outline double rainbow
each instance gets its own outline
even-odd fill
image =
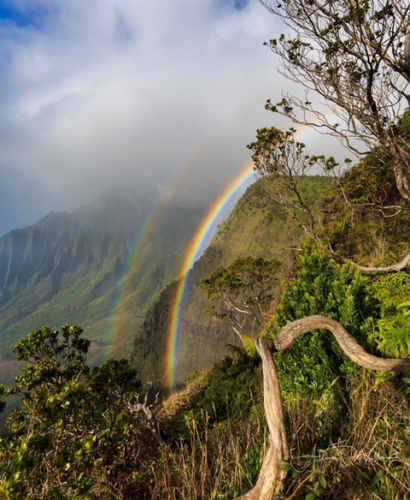
[[[176,375],[178,352],[179,333],[181,320],[181,315],[185,299],[186,292],[193,265],[197,258],[209,233],[215,225],[221,213],[233,197],[244,184],[251,179],[254,172],[253,164],[251,161],[245,168],[230,184],[222,193],[214,203],[199,227],[189,246],[179,273],[181,277],[178,283],[175,297],[171,309],[169,326],[167,332],[165,358],[165,383],[171,389],[175,388]],[[298,139],[305,133],[311,130],[311,126],[305,126],[298,130],[297,135]],[[327,118],[333,116],[333,111],[329,110],[325,115]]]
[[[108,319],[105,325],[105,342],[106,346],[105,359],[113,355],[113,350],[122,334],[123,322],[128,320],[127,298],[133,291],[133,285],[130,279],[131,271],[140,258],[145,246],[153,240],[157,231],[162,217],[167,206],[167,200],[171,198],[179,191],[182,180],[187,177],[192,167],[200,158],[205,149],[207,148],[211,139],[215,134],[213,127],[201,142],[193,147],[191,152],[186,157],[180,166],[174,174],[170,175],[165,184],[165,195],[158,198],[146,212],[137,227],[133,243],[131,246],[120,275],[120,284],[114,291],[111,297],[109,308]]]
[[[178,282],[176,293],[172,304],[169,325],[166,342],[165,361],[165,381],[169,388],[173,389],[175,387],[177,363],[179,332],[181,319],[181,315],[185,299],[188,284],[194,263],[198,257],[207,238],[214,227],[220,215],[241,187],[245,185],[251,178],[254,174],[253,163],[249,163],[243,170],[229,185],[216,200],[198,228],[189,246],[187,251],[179,273],[180,278]]]
[[[193,264],[197,259],[209,235],[223,211],[235,195],[251,178],[254,172],[252,163],[249,163],[221,194],[214,203],[198,228],[186,252],[179,274],[179,279],[175,296],[171,307],[170,320],[166,338],[165,361],[165,383],[172,390],[175,386],[178,352],[179,331],[181,320],[181,316],[188,284],[192,271]],[[106,330],[106,335],[108,350],[113,346],[121,328],[120,319],[122,315],[122,308],[130,286],[127,278],[133,265],[145,243],[150,240],[155,231],[157,223],[165,207],[164,200],[159,200],[154,209],[146,214],[145,219],[140,226],[135,237],[135,241],[124,269],[122,282],[113,296],[112,314]],[[204,141],[185,162],[172,181],[170,179],[169,193],[178,186],[180,181],[197,158],[200,152],[206,145],[208,141]],[[306,126],[297,132],[298,138],[311,128]],[[330,111],[326,116],[331,116]]]

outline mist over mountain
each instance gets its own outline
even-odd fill
[[[52,212],[32,226],[12,231],[0,238],[0,372],[10,358],[12,345],[30,330],[46,324],[59,329],[63,323],[82,324],[88,337],[93,341],[91,357],[95,362],[118,353],[125,356],[135,333],[142,321],[146,311],[166,284],[176,277],[185,249],[203,215],[203,208],[177,204],[167,199],[158,204],[156,195],[130,192],[112,192],[100,197],[93,203],[71,212]],[[11,377],[11,372],[5,372],[2,383]],[[110,334],[115,329],[115,340]]]
[[[51,210],[71,210],[107,189],[122,189],[134,185],[148,190],[151,183],[166,188],[174,182],[189,197],[203,189],[212,197],[219,193],[215,177],[223,188],[250,160],[246,145],[252,138],[257,127],[270,120],[263,106],[271,91],[277,74],[271,53],[261,43],[270,37],[276,23],[258,2],[234,2],[230,0],[198,2],[175,1],[156,4],[137,0],[105,3],[94,1],[23,0],[18,2],[3,1],[0,7],[0,27],[2,38],[0,49],[0,80],[1,84],[0,147],[0,212],[7,215],[0,220],[0,235],[29,222],[33,224]]]
[[[19,230],[14,230],[0,238],[0,287],[16,287],[20,285],[37,283],[49,275],[53,276],[56,284],[65,272],[75,272],[80,265],[98,266],[107,258],[116,254],[119,249],[124,250],[130,242],[129,240],[135,227],[141,220],[145,211],[150,209],[149,201],[138,198],[133,200],[131,196],[110,194],[87,207],[79,208],[71,214],[64,212],[52,212],[32,226]]]

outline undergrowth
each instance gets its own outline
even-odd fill
[[[349,389],[349,398],[336,380],[333,386],[339,396],[337,400],[329,393],[312,392],[309,396],[298,394],[284,400],[288,441],[291,457],[283,466],[289,470],[281,499],[289,499],[393,500],[410,498],[410,411],[408,398],[405,393],[406,386],[395,376],[382,375],[363,369],[358,376],[347,377],[343,385]],[[255,483],[265,454],[269,445],[269,436],[262,407],[262,389],[261,366],[254,366],[251,370],[252,383],[236,387],[237,391],[251,397],[252,404],[244,408],[243,413],[238,412],[235,399],[227,399],[222,386],[219,396],[224,402],[224,408],[215,406],[208,413],[206,398],[193,409],[174,417],[174,436],[160,448],[159,458],[150,465],[149,497],[155,500],[178,500],[233,499],[249,490]],[[225,386],[235,386],[235,368],[246,366],[247,362],[227,359],[225,367],[209,373],[205,384],[214,385],[225,381]]]

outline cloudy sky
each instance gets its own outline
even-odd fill
[[[154,186],[164,191],[172,187],[188,198],[213,199],[250,160],[250,154],[245,145],[254,139],[256,128],[274,124],[274,116],[263,109],[266,98],[279,98],[286,82],[277,73],[277,61],[263,42],[277,35],[282,29],[275,18],[255,0],[0,0],[0,235],[12,229],[32,224],[51,210],[71,210],[108,189],[125,187],[139,190]]]

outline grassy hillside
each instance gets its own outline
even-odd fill
[[[296,246],[304,237],[303,231],[295,225],[286,212],[271,200],[264,186],[265,181],[261,179],[250,187],[239,201],[229,218],[220,226],[213,240],[200,259],[196,262],[188,285],[185,303],[181,320],[177,378],[178,382],[182,382],[187,375],[194,371],[210,365],[227,353],[227,344],[236,344],[236,338],[226,321],[216,321],[201,310],[208,303],[205,293],[197,286],[200,279],[208,275],[220,265],[227,266],[235,259],[250,255],[254,257],[275,258],[283,262],[283,277],[290,271],[292,263],[290,248]],[[133,362],[143,378],[155,376],[162,380],[164,367],[163,361],[170,307],[175,287],[170,287],[161,296],[159,300],[148,313],[145,321],[135,339],[132,356]],[[330,189],[330,180],[324,177],[315,176],[306,178],[303,185],[303,191],[308,202],[317,216],[322,218],[321,205]]]

